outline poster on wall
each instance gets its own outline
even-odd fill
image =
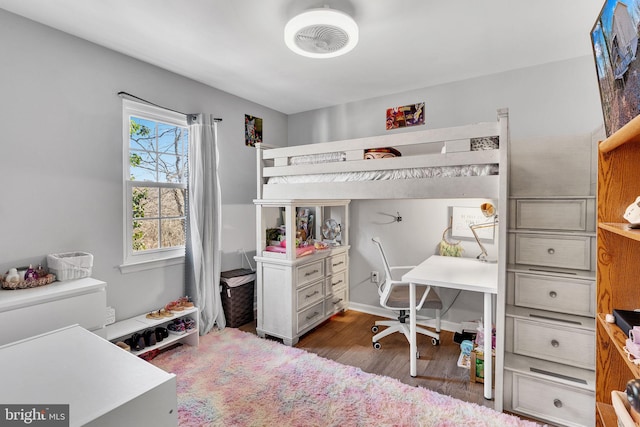
[[[639,27],[640,21],[640,0],[607,0],[604,5],[591,31],[591,38],[600,92],[606,135],[609,136],[636,116],[640,110],[640,63],[637,57]]]
[[[418,125],[424,125],[424,112],[425,102],[387,109],[386,114],[386,128],[387,130]]]
[[[263,120],[260,118],[245,114],[245,145],[253,147],[257,143],[262,143]]]

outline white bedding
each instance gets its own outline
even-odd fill
[[[300,183],[333,182],[366,181],[383,180],[399,180],[403,179],[449,177],[475,176],[498,175],[498,164],[487,164],[485,165],[474,165],[452,166],[401,169],[355,172],[299,175],[271,177],[268,181],[269,184]]]

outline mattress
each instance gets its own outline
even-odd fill
[[[427,178],[445,178],[471,176],[477,176],[498,175],[498,164],[482,164],[480,165],[469,165],[398,169],[350,172],[284,176],[271,177],[268,181],[269,184],[336,182],[368,181],[383,180],[420,179]]]

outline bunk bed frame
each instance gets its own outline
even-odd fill
[[[506,201],[506,190],[508,159],[508,110],[500,109],[497,122],[486,122],[455,127],[402,133],[347,140],[278,148],[265,149],[261,144],[256,144],[257,154],[257,199],[350,199],[445,198],[488,198]],[[383,171],[423,167],[444,167],[468,165],[486,165],[497,164],[500,172],[496,175],[420,178],[338,182],[268,183],[271,178],[292,177],[333,173]],[[439,149],[460,141],[498,135],[500,142],[498,150],[466,151],[441,153]],[[347,160],[328,163],[290,165],[290,159],[295,156],[328,154],[328,153],[344,152]],[[364,152],[368,149],[378,149],[382,147],[392,147],[403,153],[401,157],[364,160]]]
[[[455,127],[398,133],[355,139],[277,148],[267,148],[261,144],[256,144],[257,156],[257,205],[273,201],[297,199],[301,200],[416,199],[449,199],[468,198],[491,199],[497,202],[500,219],[508,219],[509,133],[508,109],[498,109],[496,122],[485,122]],[[414,168],[454,167],[466,165],[497,165],[497,174],[474,176],[460,176],[336,182],[270,183],[269,179],[338,173],[381,171]],[[499,270],[498,279],[498,291],[495,303],[496,348],[495,361],[495,410],[502,411],[502,400],[504,353],[506,269],[507,259],[507,220],[501,220],[497,225]],[[476,138],[495,137],[499,137],[499,148],[494,150],[466,151],[450,150]],[[339,152],[344,156],[344,161],[314,164],[290,164],[294,156],[326,155]],[[392,147],[403,153],[399,157],[364,160],[365,150]]]

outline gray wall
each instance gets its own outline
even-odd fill
[[[408,131],[404,130],[385,131],[385,113],[387,108],[421,102],[426,102],[426,125],[415,129],[447,127],[496,119],[496,109],[509,107],[511,144],[510,172],[510,194],[522,196],[549,195],[595,195],[595,149],[594,136],[602,127],[602,115],[594,65],[591,57],[580,58],[497,74],[293,115],[289,116],[289,145],[295,145]],[[479,206],[475,200],[405,200],[379,201],[352,201],[351,218],[350,299],[357,305],[377,307],[378,299],[375,287],[369,280],[370,270],[381,270],[376,251],[370,241],[371,236],[381,235],[390,256],[396,264],[406,265],[418,262],[435,252],[448,221],[450,206]],[[482,295],[462,293],[443,319],[472,320],[481,317]],[[466,256],[475,256],[480,252],[473,241],[463,241]],[[398,211],[403,216],[402,223],[384,224],[388,217],[380,213],[394,214]],[[445,307],[452,303],[457,294],[444,290]]]
[[[122,133],[121,99],[115,94],[125,91],[178,111],[211,113],[224,120],[219,126],[220,171],[223,203],[223,269],[239,268],[242,257],[237,252],[243,248],[252,252],[255,244],[255,214],[252,200],[255,196],[255,151],[244,146],[244,113],[263,118],[265,142],[275,145],[285,145],[288,118],[283,114],[11,14],[0,9],[0,118],[2,125],[1,145],[0,212],[0,270],[41,262],[50,253],[85,251],[94,254],[93,276],[108,283],[108,304],[115,308],[117,318],[122,319],[155,309],[184,294],[183,264],[122,275],[118,267],[123,262]]]

